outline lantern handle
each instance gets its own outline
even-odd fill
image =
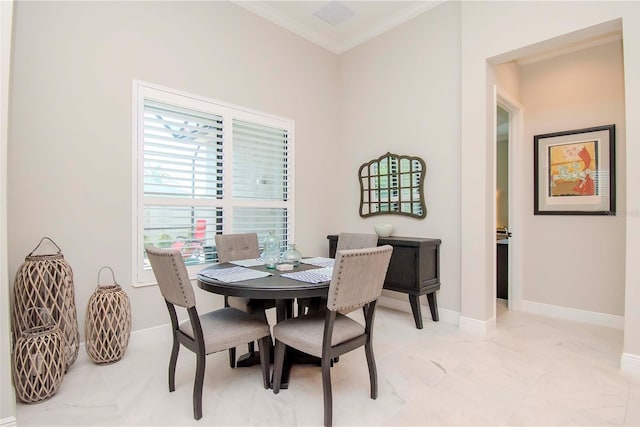
[[[62,250],[61,249],[52,239],[46,236],[44,237],[43,237],[35,248],[30,252],[28,256],[33,256],[33,255],[39,248],[45,239],[49,240],[58,250],[57,254],[61,254]]]
[[[111,273],[113,282],[113,284],[118,285],[115,279],[115,275],[112,269],[108,266],[103,266],[99,271],[98,273],[97,282],[98,287],[100,287],[100,277],[101,273],[104,269],[108,269]]]

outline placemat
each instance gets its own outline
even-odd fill
[[[281,274],[281,277],[284,277],[308,283],[320,283],[330,281],[332,277],[333,271],[333,267],[327,267],[323,268]]]
[[[260,271],[238,266],[239,267],[224,268],[226,269],[205,270],[199,273],[207,277],[229,283],[266,277],[271,276],[271,273]]]

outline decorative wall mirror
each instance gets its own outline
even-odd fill
[[[423,176],[426,170],[425,162],[420,157],[402,156],[388,152],[384,155],[368,162],[361,166],[358,173],[361,191],[360,210],[360,217],[387,214],[398,214],[421,218],[426,217],[426,207],[424,201],[424,180]]]

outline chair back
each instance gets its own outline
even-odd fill
[[[377,246],[378,236],[375,234],[351,233],[339,233],[338,238],[337,244],[336,253],[341,250],[356,249],[371,248]]]
[[[257,233],[243,233],[241,234],[216,234],[215,237],[216,246],[218,254],[218,261],[221,263],[244,259],[259,258],[260,254]]]
[[[194,307],[196,303],[193,288],[182,256],[179,251],[171,249],[160,249],[151,244],[146,247],[147,255],[162,294],[166,301],[172,304],[183,307],[188,308]]]
[[[350,311],[362,307],[378,298],[381,294],[393,248],[390,244],[378,247],[348,250],[343,250],[337,254],[333,270],[333,274],[328,293],[327,308],[332,311]]]

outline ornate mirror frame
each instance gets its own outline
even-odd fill
[[[399,155],[388,152],[384,155],[361,165],[358,172],[361,193],[359,213],[361,217],[388,214],[404,215],[419,218],[426,217],[427,212],[424,200],[424,175],[426,171],[425,161],[418,157]]]

